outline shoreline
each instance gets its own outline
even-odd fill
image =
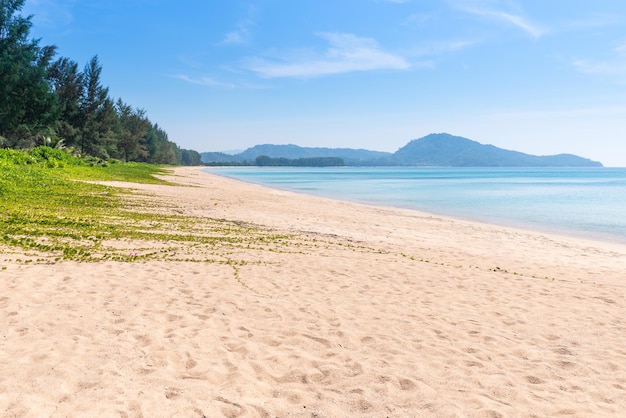
[[[626,310],[626,246],[564,237],[437,216],[410,210],[364,205],[282,191],[205,173],[201,167],[176,167],[166,178],[179,186],[108,183],[138,191],[150,209],[196,219],[181,232],[202,228],[202,219],[228,220],[228,228],[245,227],[244,235],[218,230],[233,242],[181,248],[177,259],[128,262],[9,263],[0,273],[4,288],[0,303],[0,410],[7,416],[292,416],[297,417],[374,416],[619,416],[626,413],[626,331],[622,313]],[[251,230],[260,238],[254,242],[238,240]],[[128,241],[120,245],[145,248],[149,243]]]
[[[208,172],[201,168],[200,173],[219,177],[235,184],[244,185],[264,191],[268,195],[284,197],[292,196],[296,199],[301,199],[308,201],[360,207],[374,212],[398,214],[402,216],[414,217],[420,219],[429,219],[450,224],[459,224],[479,229],[484,228],[490,230],[500,230],[507,231],[513,234],[526,234],[537,237],[544,237],[555,241],[562,240],[571,241],[583,246],[597,246],[626,254],[626,243],[618,240],[603,240],[592,236],[572,234],[556,229],[538,229],[516,224],[501,224],[482,220],[442,214],[405,207],[344,200],[334,197],[315,195],[308,193],[279,188],[220,175]]]
[[[610,245],[626,246],[626,238],[601,233],[570,229],[565,227],[553,226],[537,223],[518,221],[503,218],[491,219],[485,217],[457,214],[447,214],[433,211],[418,209],[407,206],[380,203],[373,201],[354,199],[355,200],[344,199],[331,193],[308,193],[305,191],[296,190],[285,187],[280,187],[259,182],[249,181],[217,173],[210,171],[215,167],[203,167],[201,171],[208,174],[247,184],[260,186],[273,190],[292,193],[325,199],[335,200],[353,204],[391,209],[404,210],[418,214],[435,217],[440,217],[446,219],[489,225],[496,227],[508,228],[540,234],[545,234],[568,239],[574,239],[599,243],[606,243]]]

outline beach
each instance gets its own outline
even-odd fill
[[[624,416],[626,412],[626,246],[448,218],[409,210],[370,206],[270,189],[205,173],[200,167],[179,167],[166,177],[178,186],[112,183],[150,196],[151,210],[174,212],[182,216],[222,220],[245,226],[269,237],[262,246],[212,247],[210,256],[221,262],[207,262],[207,248],[187,246],[169,260],[84,263],[46,260],[40,255],[16,254],[14,249],[2,249],[0,279],[0,416],[248,417],[375,417]]]

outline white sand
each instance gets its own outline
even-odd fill
[[[292,236],[289,244],[262,251],[241,251],[234,256],[250,261],[236,270],[226,264],[173,261],[27,264],[14,262],[15,255],[4,251],[0,281],[0,416],[113,416],[176,417],[257,416],[265,417],[560,416],[626,416],[626,246],[576,239],[444,218],[406,210],[373,207],[277,191],[202,173],[199,168],[176,168],[174,180],[192,187],[131,185],[160,197],[162,208],[196,216],[249,222]]]

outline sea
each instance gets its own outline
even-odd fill
[[[205,169],[211,173],[269,187],[348,201],[384,206],[413,209],[434,214],[521,228],[626,244],[626,168],[433,168],[411,167],[343,167],[321,168],[271,167],[221,167]]]

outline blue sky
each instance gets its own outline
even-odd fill
[[[393,152],[411,140],[435,132],[446,132],[500,147],[540,155],[569,152],[600,161],[609,166],[626,166],[626,1],[620,0],[373,0],[27,0],[23,12],[34,15],[32,35],[44,45],[57,44],[59,54],[74,59],[82,67],[96,53],[103,67],[103,83],[110,88],[110,95],[147,111],[148,117],[164,128],[175,143],[201,152],[240,149],[264,143],[363,148]]]

